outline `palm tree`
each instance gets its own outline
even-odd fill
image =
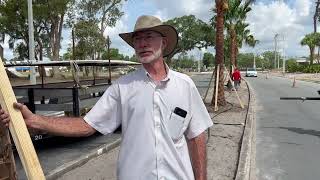
[[[251,7],[249,6],[255,1],[253,0],[245,0],[247,1],[239,0],[228,0],[229,5],[229,9],[228,10],[225,14],[225,26],[227,30],[228,36],[230,39],[230,58],[231,66],[233,65],[237,66],[237,62],[236,58],[238,53],[238,48],[242,46],[243,42],[247,43],[250,47],[252,45],[254,46],[255,45],[257,41],[255,41],[253,35],[250,35],[250,31],[247,29],[248,25],[245,21],[247,16],[247,13],[251,11]],[[250,41],[250,43],[249,44],[249,39],[254,41]]]
[[[223,77],[224,69],[223,71],[224,55],[224,33],[223,35],[224,27],[224,12],[228,7],[227,0],[215,0],[216,6],[215,12],[216,12],[215,20],[216,30],[216,43],[215,50],[216,48],[216,53],[215,57],[216,61],[215,69],[217,70],[218,65],[220,65],[219,80],[218,87],[218,97],[217,104],[224,106],[226,105],[226,102],[224,94],[224,81]],[[217,92],[214,92],[214,95],[212,99],[211,104],[214,105],[215,101],[215,95]],[[217,74],[216,77],[215,79],[217,79]]]
[[[236,27],[236,37],[237,43],[236,41],[235,49],[234,54],[235,52],[234,59],[234,64],[237,68],[237,58],[239,51],[240,47],[241,49],[244,43],[245,44],[249,46],[254,48],[259,42],[259,40],[256,40],[254,36],[251,33],[250,35],[250,31],[248,28],[249,24],[242,22],[238,22],[240,23],[237,23],[235,27]]]
[[[309,47],[310,53],[310,62],[311,66],[313,64],[314,56],[314,50],[316,46],[319,46],[320,37],[320,33],[315,32],[317,33],[312,33],[308,34],[302,39],[300,43],[302,46],[307,45]]]

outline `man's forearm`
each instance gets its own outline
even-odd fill
[[[82,117],[55,117],[43,116],[37,115],[33,122],[30,123],[31,128],[33,128],[37,130],[44,131],[54,135],[73,137],[77,137],[88,136],[92,135],[95,131],[92,127],[85,122]]]
[[[188,145],[192,163],[194,173],[195,177],[196,180],[206,180],[207,178],[207,168],[206,145],[206,137],[205,133],[203,133],[198,136],[188,141]]]

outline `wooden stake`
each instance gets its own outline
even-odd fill
[[[244,107],[241,100],[238,95],[237,90],[235,88],[233,83],[230,84],[232,84],[232,88],[235,92],[238,100],[242,109],[244,108]],[[229,74],[230,73],[226,73],[229,75],[227,75],[230,82],[232,82],[232,80]],[[226,68],[227,67],[224,67],[226,72],[228,72]]]
[[[218,90],[219,82],[220,68],[220,64],[217,65],[217,69],[216,73],[217,71],[216,81],[215,96],[215,106],[214,111],[218,111],[218,107],[217,103],[218,97]]]
[[[24,120],[20,111],[16,110],[13,106],[14,102],[17,102],[9,80],[6,73],[6,72],[2,61],[0,57],[0,83],[1,81],[0,90],[0,100],[1,106],[9,115],[11,120],[9,126],[10,131],[16,147],[26,174],[29,180],[45,180],[45,177],[41,167],[36,153],[26,126]]]

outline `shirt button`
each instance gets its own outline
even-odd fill
[[[163,158],[160,158],[159,161],[160,164],[163,164]]]
[[[155,123],[156,127],[160,128],[158,127],[160,127],[160,123],[158,122]]]

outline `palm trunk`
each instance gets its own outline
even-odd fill
[[[233,67],[236,66],[236,42],[237,44],[236,37],[236,33],[234,27],[235,29],[234,25],[231,25],[230,30],[230,37],[231,41],[230,46],[230,77],[232,77]],[[229,82],[228,83],[229,85]]]
[[[310,49],[310,65],[313,65],[314,55],[314,49],[316,48],[312,47]]]
[[[235,67],[238,67],[238,61],[237,60],[239,59],[237,59],[239,51],[237,44],[236,43],[235,54]]]
[[[216,48],[215,46],[216,52],[216,56],[215,54],[216,61],[216,66],[215,64],[216,70],[219,63],[220,67],[219,77],[218,90],[218,97],[217,104],[220,106],[225,106],[226,104],[225,98],[224,95],[224,83],[223,76],[224,70],[223,66],[224,60],[224,34],[223,36],[224,20],[223,14],[224,8],[224,0],[216,0],[216,8],[217,12],[216,21]],[[213,97],[211,103],[212,105],[216,105],[214,104],[215,102],[214,97],[217,92],[214,91]],[[217,79],[217,75],[215,75],[216,80]]]
[[[236,37],[236,31],[235,33],[234,25],[232,25],[231,28],[230,33],[231,41],[230,56],[231,66],[234,65],[235,67],[236,57],[236,42],[237,44]]]

